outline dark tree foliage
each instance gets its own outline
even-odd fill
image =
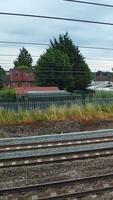
[[[58,86],[61,85],[63,89],[67,90],[67,91],[71,92],[75,90],[84,90],[88,87],[91,82],[92,78],[91,72],[85,60],[77,46],[76,47],[72,40],[69,36],[68,33],[61,35],[60,34],[58,39],[54,38],[54,41],[50,40],[50,44],[49,49],[46,50],[45,54],[41,56],[37,63],[36,67],[36,71],[38,71],[37,75],[37,79],[41,80],[39,81],[41,85],[51,85],[53,84]],[[60,74],[53,73],[51,77],[53,78],[50,78],[50,74],[52,69],[54,69],[54,72],[58,70]],[[48,74],[47,72],[43,73],[43,77],[42,79],[42,74],[39,72],[43,69],[44,70],[48,70]],[[65,71],[65,74],[62,75],[62,71]],[[67,63],[66,67],[65,63]],[[59,51],[59,56],[58,54]],[[63,78],[60,77],[65,77]]]
[[[72,40],[69,36],[67,32],[65,35],[60,35],[57,41],[55,38],[54,41],[50,41],[50,48],[53,49],[58,49],[67,54],[69,58],[70,62],[70,71],[72,72],[71,77],[70,84],[65,88],[69,91],[72,91],[77,89],[78,90],[85,90],[89,84],[90,84],[92,79],[91,72],[84,58],[80,52],[80,51],[77,46],[75,46]]]
[[[3,84],[5,79],[5,75],[6,75],[5,71],[0,65],[0,89],[3,88]]]
[[[17,68],[21,66],[26,66],[31,68],[32,67],[32,63],[33,61],[31,56],[29,52],[23,47],[24,48],[20,49],[20,52],[17,58],[14,62],[14,66]]]
[[[66,84],[68,80],[69,74],[68,76],[69,70],[70,65],[68,56],[64,53],[59,50],[55,49],[48,49],[39,59],[35,67],[36,74],[37,80],[38,85],[47,86],[58,86],[60,90],[61,89],[64,89]]]

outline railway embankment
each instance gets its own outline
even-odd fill
[[[88,122],[81,122],[81,123],[73,119],[69,120],[68,118],[68,120],[52,121],[42,121],[35,123],[31,123],[16,125],[17,124],[7,125],[0,125],[0,138],[19,137],[23,137],[39,135],[57,134],[73,132],[96,130],[107,129],[112,129],[113,127],[113,121],[111,120],[98,121]]]

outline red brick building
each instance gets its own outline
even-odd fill
[[[20,69],[22,68],[18,69],[20,68],[16,69],[18,68],[12,68],[14,69],[10,69],[10,74],[9,72],[10,79],[10,83],[11,87],[16,87],[29,86],[33,86],[35,83],[35,75],[33,70],[31,69],[32,70]]]

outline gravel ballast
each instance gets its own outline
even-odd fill
[[[50,164],[46,165],[45,164],[37,166],[29,167],[23,168],[25,167],[17,168],[10,168],[2,170],[0,170],[0,188],[12,187],[28,185],[40,183],[64,180],[83,177],[90,176],[105,174],[113,172],[113,156],[110,157],[104,158],[102,158],[90,159],[82,161],[65,162],[65,163]],[[94,182],[92,183],[75,185],[71,186],[71,188],[67,186],[66,187],[61,189],[57,188],[57,191],[56,189],[54,190],[58,192],[56,193],[66,193],[70,191],[70,190],[74,190],[75,192],[80,191],[84,191],[88,189],[94,189],[105,186],[107,183],[109,186],[113,185],[113,180],[107,180],[107,182],[103,180],[103,181]],[[99,200],[99,196],[101,200],[107,199],[105,200],[113,199],[113,193],[107,194],[107,192],[104,196],[104,194],[100,195],[92,196],[81,198],[81,200],[93,200],[91,199]],[[46,191],[43,191],[43,194],[49,194],[52,190],[50,189]],[[28,198],[24,196],[25,197],[21,200],[25,199],[27,200]],[[106,199],[107,195],[108,196],[110,197]]]

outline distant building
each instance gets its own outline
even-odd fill
[[[11,86],[10,75],[10,71],[6,71],[5,74],[4,80],[3,83],[3,87],[6,88],[10,88]]]
[[[96,75],[95,80],[98,81],[113,81],[113,77],[111,72],[105,72],[99,71],[95,73],[97,74]]]
[[[88,88],[88,89],[92,90],[96,90],[95,91],[97,90],[104,91],[113,91],[113,82],[111,81],[96,81],[92,82],[92,83]]]
[[[36,80],[35,79],[35,75],[33,70],[32,69],[28,70],[27,70],[20,68],[21,69],[17,68],[12,68],[14,69],[10,69],[9,75],[11,87],[15,87],[13,88],[17,87],[28,86],[26,87],[31,86],[33,86],[34,85]]]

